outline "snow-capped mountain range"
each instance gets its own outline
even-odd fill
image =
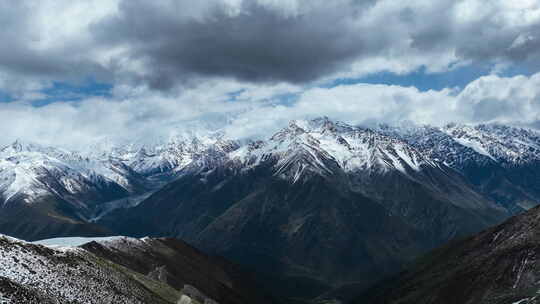
[[[343,123],[333,122],[325,118],[308,121],[292,121],[289,126],[272,136],[269,140],[256,142],[238,149],[230,154],[230,158],[244,163],[244,167],[253,167],[268,158],[277,158],[277,162],[275,170],[277,175],[292,173],[292,182],[297,182],[307,170],[317,170],[320,174],[333,173],[329,166],[329,162],[347,172],[364,171],[382,172],[396,170],[405,174],[411,171],[418,171],[424,167],[439,167],[436,162],[423,155],[416,149],[399,138],[389,136],[366,128],[354,127]]]
[[[53,147],[49,147],[17,141],[16,142],[0,150],[0,190],[5,205],[15,198],[20,198],[24,201],[29,203],[43,195],[53,195],[58,196],[74,204],[83,207],[88,207],[93,204],[109,200],[112,197],[119,197],[142,190],[138,188],[143,186],[142,177],[127,165],[115,159],[93,159],[76,152],[69,151]]]
[[[146,176],[159,175],[169,175],[179,171],[184,167],[191,163],[196,156],[204,152],[210,147],[214,145],[219,145],[221,141],[225,140],[222,132],[202,131],[191,131],[184,132],[165,138],[157,138],[148,142],[135,142],[120,144],[113,144],[105,145],[97,143],[91,153],[87,153],[91,157],[109,159],[117,159],[129,166],[139,173]]]
[[[393,136],[400,137],[418,149],[427,156],[444,162],[449,166],[459,169],[469,162],[484,163],[498,163],[504,166],[516,166],[540,161],[540,134],[537,130],[527,129],[496,124],[460,125],[455,123],[439,127],[425,125],[421,126],[398,127],[382,125],[377,129],[381,132]]]
[[[47,193],[51,193],[64,197],[68,195],[75,195],[91,191],[102,192],[107,192],[109,187],[120,193],[114,197],[102,198],[96,198],[96,201],[86,201],[85,204],[94,204],[132,194],[141,193],[151,189],[154,183],[150,179],[165,176],[172,176],[192,162],[195,157],[203,152],[211,146],[219,144],[219,137],[215,135],[202,136],[184,135],[157,142],[153,145],[132,143],[124,145],[97,145],[92,147],[87,151],[71,151],[61,148],[30,143],[19,140],[0,149],[0,191],[5,204],[17,196],[23,196],[26,202],[32,202],[35,198]]]
[[[252,166],[268,157],[279,157],[277,171],[278,175],[294,165],[293,181],[297,181],[306,169],[317,168],[322,172],[328,171],[324,164],[330,158],[347,171],[364,170],[398,170],[404,173],[427,166],[435,167],[442,163],[459,171],[469,164],[498,164],[505,167],[513,167],[540,162],[540,133],[532,130],[501,125],[466,125],[450,124],[443,127],[420,126],[395,127],[384,125],[374,128],[357,127],[323,118],[313,120],[291,121],[289,126],[267,139],[242,143],[228,138],[221,132],[191,132],[157,140],[150,144],[129,143],[121,145],[97,144],[86,151],[71,151],[57,147],[40,145],[19,140],[0,149],[0,193],[5,204],[20,194],[28,203],[49,191],[62,196],[75,195],[93,190],[97,192],[110,188],[122,193],[112,199],[131,194],[145,192],[144,185],[151,188],[145,179],[162,175],[173,176],[179,173],[190,164],[208,160],[210,152],[217,147],[226,150],[226,157],[240,162],[246,166]],[[316,155],[322,155],[324,159],[318,159]],[[108,200],[97,198],[98,202]]]
[[[496,124],[465,125],[449,124],[442,127],[422,126],[411,126],[404,128],[385,126],[379,127],[379,131],[389,135],[399,137],[414,147],[425,156],[445,164],[461,173],[483,193],[513,213],[528,209],[540,203],[540,180],[539,176],[540,160],[540,131]]]
[[[393,126],[381,125],[376,127],[354,126],[323,117],[311,120],[297,120],[267,138],[247,141],[231,138],[222,132],[190,131],[166,138],[115,144],[103,141],[81,152],[19,141],[0,149],[0,232],[29,240],[63,236],[146,235],[180,237],[213,254],[223,255],[236,262],[257,261],[250,267],[263,272],[277,265],[275,276],[302,277],[308,282],[323,283],[325,291],[330,291],[333,285],[359,281],[366,286],[375,282],[359,275],[364,271],[389,275],[417,256],[451,239],[475,233],[540,203],[540,136],[538,131],[500,125]]]
[[[154,191],[180,175],[220,164],[242,170],[253,168],[269,159],[275,159],[274,174],[296,183],[315,174],[329,176],[338,168],[351,173],[358,172],[365,176],[376,173],[397,172],[415,180],[414,175],[427,169],[444,170],[451,168],[463,175],[491,199],[515,213],[540,203],[540,183],[536,174],[540,161],[540,135],[538,131],[500,125],[464,125],[452,124],[441,127],[408,125],[399,127],[382,125],[374,128],[352,126],[323,117],[312,120],[291,121],[289,125],[269,138],[257,140],[236,140],[219,131],[189,131],[165,138],[119,144],[100,142],[83,151],[72,151],[57,147],[17,141],[0,149],[0,205],[5,206],[19,202],[31,203],[40,201],[44,198],[63,201],[76,215],[77,220],[86,221],[94,216],[97,207],[107,202]],[[113,207],[101,208],[108,210],[125,206],[116,203]]]

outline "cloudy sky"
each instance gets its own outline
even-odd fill
[[[199,124],[227,130],[232,136],[243,137],[264,136],[290,120],[324,115],[354,124],[395,123],[405,120],[421,123],[440,124],[452,121],[470,123],[499,122],[540,128],[540,3],[536,0],[409,0],[207,0],[203,1],[171,0],[0,0],[0,127],[3,131],[0,143],[7,143],[17,138],[64,145],[84,145],[98,139],[148,138],[166,134],[189,125]]]

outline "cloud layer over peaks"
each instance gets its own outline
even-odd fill
[[[339,75],[358,75],[383,71],[405,73],[424,65],[428,71],[445,71],[459,65],[476,64],[528,64],[538,68],[540,33],[540,4],[535,1],[503,1],[449,0],[431,1],[419,0],[402,2],[386,0],[377,1],[339,0],[335,1],[275,0],[206,1],[197,5],[190,1],[154,1],[130,0],[120,2],[117,13],[102,19],[91,28],[97,42],[109,46],[124,47],[123,59],[112,57],[120,69],[136,74],[140,80],[157,89],[166,89],[198,77],[227,76],[250,82],[283,82],[302,83]]]
[[[195,125],[224,130],[232,138],[258,138],[268,136],[285,126],[293,119],[306,119],[325,116],[353,124],[371,125],[381,123],[397,124],[403,121],[439,125],[451,122],[470,123],[499,122],[530,127],[539,127],[540,115],[540,72],[530,77],[519,76],[508,78],[496,76],[485,76],[473,82],[460,92],[450,89],[422,91],[412,87],[367,84],[345,85],[328,88],[303,89],[288,85],[265,86],[255,85],[248,87],[241,83],[220,81],[207,83],[203,86],[191,89],[179,99],[156,95],[150,91],[124,99],[91,98],[77,103],[54,103],[37,108],[17,103],[0,104],[0,121],[9,132],[0,139],[0,143],[5,144],[18,138],[22,138],[43,143],[84,148],[92,143],[106,138],[115,141],[136,141],[166,136]],[[283,96],[291,96],[290,102],[283,103]]]
[[[291,120],[324,115],[351,123],[392,123],[407,119],[418,123],[471,122],[498,122],[540,127],[539,75],[540,71],[540,3],[535,0],[436,0],[395,1],[391,0],[216,0],[198,1],[176,0],[23,0],[0,2],[0,129],[9,130],[0,140],[0,144],[22,138],[48,143],[83,146],[105,137],[118,139],[164,136],[196,121],[224,128],[235,137],[265,136]],[[448,81],[457,78],[467,81]]]
[[[169,90],[178,86],[192,85],[214,77],[229,77],[248,82],[285,82],[301,84],[342,76],[353,77],[384,71],[403,74],[425,66],[427,72],[443,72],[464,65],[524,66],[534,71],[538,70],[540,38],[540,3],[534,0],[496,1],[464,0],[413,1],[371,0],[237,0],[181,1],[163,0],[154,1],[134,0],[44,1],[25,0],[0,2],[1,38],[4,42],[0,48],[0,78],[11,84],[21,79],[36,82],[95,79],[116,84],[144,85],[159,90]],[[0,88],[7,90],[11,87],[0,82]]]

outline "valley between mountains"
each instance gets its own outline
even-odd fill
[[[404,125],[353,126],[323,117],[312,120],[291,121],[287,127],[266,138],[236,140],[219,131],[200,129],[179,132],[168,138],[113,144],[104,141],[80,151],[19,141],[0,149],[0,233],[29,241],[58,237],[97,237],[122,234],[133,238],[94,242],[68,250],[53,249],[8,238],[1,239],[4,261],[25,276],[0,271],[0,295],[7,297],[16,293],[48,303],[57,298],[66,303],[75,300],[59,293],[53,283],[43,294],[37,277],[45,276],[12,259],[23,252],[26,264],[63,265],[57,273],[45,272],[59,284],[65,284],[82,270],[92,283],[104,276],[124,283],[112,292],[113,285],[94,287],[103,291],[102,297],[113,303],[146,303],[158,293],[164,304],[174,296],[179,300],[186,285],[193,286],[209,299],[218,303],[312,303],[349,302],[378,282],[392,277],[429,251],[453,240],[465,238],[499,224],[540,204],[540,133],[534,130],[495,124],[471,125],[450,124],[443,127]],[[182,252],[179,265],[169,259],[175,250]],[[86,297],[95,297],[81,286],[73,284]],[[147,284],[159,287],[157,292]]]

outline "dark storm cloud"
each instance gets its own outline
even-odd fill
[[[285,81],[295,83],[304,83],[348,69],[353,61],[378,57],[390,60],[401,60],[404,64],[412,57],[427,59],[417,64],[428,66],[451,64],[442,59],[444,54],[454,54],[454,60],[469,60],[475,63],[491,63],[498,61],[525,63],[538,59],[540,35],[538,21],[516,24],[502,4],[488,3],[479,8],[457,7],[475,1],[437,1],[429,5],[414,1],[403,4],[385,1],[275,1],[273,6],[266,1],[241,1],[235,8],[237,12],[231,12],[231,6],[219,1],[210,1],[197,11],[191,1],[159,2],[130,0],[120,2],[119,14],[96,23],[92,30],[97,40],[104,44],[129,46],[127,56],[144,64],[144,70],[137,71],[139,80],[147,82],[155,89],[166,89],[192,78],[208,76],[225,76],[253,82]],[[291,12],[284,8],[286,3],[295,3],[296,9]],[[462,10],[474,16],[465,18],[459,16]]]
[[[0,6],[0,48],[0,63],[1,71],[13,75],[36,77],[41,77],[54,80],[86,78],[90,75],[97,76],[107,75],[106,68],[83,55],[88,51],[88,45],[82,45],[74,41],[65,41],[65,44],[43,48],[37,47],[43,38],[38,25],[34,23],[34,7],[25,1],[1,1]]]
[[[41,51],[37,52],[30,50],[23,45],[12,44],[8,47],[4,46],[0,48],[0,65],[4,72],[8,72],[21,77],[25,76],[36,77],[53,81],[79,81],[89,77],[105,80],[110,78],[108,69],[100,65],[85,58],[78,58],[72,55],[74,50],[64,50],[63,52],[53,51]]]
[[[408,25],[408,31],[412,48],[426,53],[435,50],[452,50],[458,59],[471,61],[475,63],[493,63],[493,61],[505,61],[515,64],[534,64],[536,69],[540,67],[537,62],[540,57],[540,18],[531,18],[527,20],[527,13],[534,14],[532,10],[515,8],[511,9],[511,2],[505,7],[496,1],[482,3],[476,7],[466,7],[465,3],[472,3],[476,1],[439,1],[433,3],[430,10],[415,10],[409,7],[402,12],[404,23]],[[466,14],[473,15],[465,18],[458,15]]]
[[[75,39],[66,39],[59,42],[57,38],[54,44],[46,40],[57,33],[50,31],[45,31],[44,27],[38,21],[39,3],[28,1],[0,1],[0,89],[12,93],[16,90],[28,88],[36,89],[40,87],[47,87],[50,83],[60,81],[79,82],[89,78],[104,80],[111,80],[111,73],[109,69],[95,61],[88,53],[92,48],[88,43]]]
[[[53,63],[54,57],[45,60],[44,55],[30,51],[30,45],[40,38],[32,33],[30,20],[31,16],[29,6],[22,2],[12,2],[2,1],[0,5],[0,35],[1,44],[0,45],[0,65],[3,69],[14,73],[29,74],[47,74],[58,70]]]
[[[376,50],[379,44],[385,45],[377,39],[365,40],[365,35],[350,26],[354,16],[348,9],[353,2],[344,3],[325,9],[328,5],[313,9],[306,13],[290,15],[280,10],[263,5],[253,1],[245,1],[241,5],[239,14],[231,16],[222,5],[211,6],[208,13],[202,18],[178,17],[177,12],[173,12],[146,1],[122,1],[120,15],[112,17],[94,28],[98,39],[107,43],[128,43],[132,48],[131,57],[145,61],[150,69],[145,75],[154,88],[169,88],[177,79],[195,74],[205,76],[232,76],[238,79],[252,81],[276,81],[305,82],[335,71],[350,62],[360,54]],[[365,7],[366,3],[357,4],[359,9]]]
[[[441,0],[437,1],[349,0],[221,0],[189,1],[185,0],[45,1],[0,1],[0,91],[2,77],[61,81],[94,78],[115,84],[146,85],[159,90],[167,90],[181,85],[188,86],[212,78],[232,78],[255,83],[273,83],[286,82],[299,84],[330,77],[355,77],[378,72],[408,73],[422,67],[429,72],[444,72],[456,64],[498,64],[527,66],[535,73],[540,67],[540,8],[535,2],[515,1]],[[95,15],[91,21],[79,20],[88,15]],[[99,13],[94,12],[103,7],[110,9]],[[70,15],[71,10],[79,13]],[[55,27],[49,24],[60,23]]]

